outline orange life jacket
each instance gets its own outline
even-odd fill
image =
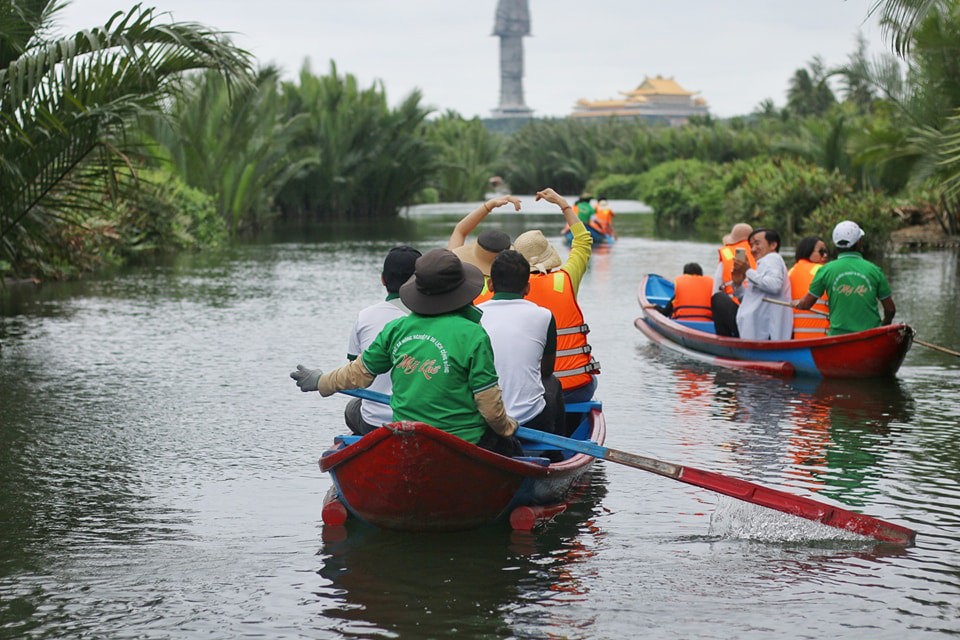
[[[591,356],[592,347],[588,344],[586,335],[590,328],[585,324],[583,314],[577,302],[570,277],[563,269],[544,274],[531,274],[529,282],[530,290],[525,298],[551,311],[555,319],[557,331],[557,349],[554,375],[559,379],[563,390],[575,389],[590,382],[590,376],[599,374],[600,366]]]
[[[613,235],[613,225],[612,225],[614,213],[610,208],[597,208],[596,213],[596,218],[601,232],[607,235]]]
[[[476,297],[473,302],[474,305],[478,305],[493,298],[494,292],[490,287],[490,283],[491,281],[490,276],[484,276],[484,284],[482,290]]]
[[[756,261],[751,251],[749,243],[746,239],[736,243],[722,246],[718,251],[719,255],[719,261],[723,264],[722,281],[724,291],[739,304],[739,300],[734,295],[734,291],[732,279],[732,273],[736,249],[739,248],[744,248],[746,252],[746,256],[750,268],[757,269]]]
[[[708,276],[684,274],[674,279],[675,293],[673,300],[673,310],[672,317],[678,320],[682,319],[687,320],[708,321],[712,320],[711,299],[713,291],[713,279]]]
[[[830,313],[826,294],[825,292],[809,310],[794,309],[794,339],[825,336],[829,327],[829,318],[818,313]],[[800,259],[788,272],[791,285],[791,296],[794,301],[801,299],[808,293],[810,284],[816,273],[823,265],[815,263],[805,259]]]

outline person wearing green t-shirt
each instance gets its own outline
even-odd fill
[[[400,299],[412,313],[388,322],[368,347],[351,363],[325,374],[318,369],[307,369],[300,365],[290,374],[302,391],[319,391],[324,398],[340,390],[369,387],[376,375],[390,372],[393,390],[391,405],[394,420],[424,422],[484,448],[506,455],[522,455],[522,449],[514,435],[519,423],[505,412],[489,336],[479,322],[482,313],[470,304],[483,287],[483,274],[476,267],[462,262],[452,251],[437,248],[416,259],[414,275],[399,291]]]
[[[830,299],[830,324],[828,335],[852,333],[890,324],[896,312],[896,308],[888,281],[880,268],[863,258],[861,253],[864,231],[853,221],[841,221],[833,230],[833,241],[838,251],[837,259],[824,265],[818,270],[811,283],[807,294],[793,305],[798,309],[805,310],[813,306],[825,291]],[[877,306],[878,300],[883,309],[882,321]]]

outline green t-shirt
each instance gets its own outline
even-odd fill
[[[455,312],[436,316],[424,316],[413,313],[387,323],[371,344],[361,355],[362,363],[373,375],[391,371],[393,391],[391,406],[395,419],[428,423],[476,445],[488,427],[475,402],[474,394],[499,384],[490,338],[479,322],[480,312],[471,305]]]
[[[588,225],[592,217],[596,212],[589,202],[584,201],[577,204],[577,216],[584,225]]]
[[[881,269],[872,263],[864,259],[860,252],[842,252],[837,259],[824,265],[818,270],[809,287],[809,294],[819,297],[826,291],[829,299],[830,319],[829,335],[835,335],[856,332],[880,326],[881,320],[877,302],[891,296],[891,291],[887,280]]]

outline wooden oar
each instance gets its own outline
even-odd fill
[[[958,357],[960,357],[960,352],[959,352],[918,339],[915,336],[912,341],[916,344],[951,355]],[[793,306],[792,304],[784,301],[764,297],[763,301],[784,306]],[[830,317],[828,313],[812,309],[807,309],[808,312],[826,317]]]
[[[913,545],[917,533],[908,528],[872,517],[732,477],[666,462],[602,446],[594,442],[569,438],[521,426],[516,433],[518,438],[588,455],[598,459],[622,464],[723,494],[742,501],[765,507],[886,542],[902,545]],[[341,391],[340,393],[388,404],[390,396],[364,389]]]

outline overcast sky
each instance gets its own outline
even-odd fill
[[[819,54],[828,65],[841,65],[855,48],[857,33],[863,33],[873,54],[887,51],[875,20],[867,18],[873,0],[732,0],[529,0],[533,34],[524,39],[526,103],[538,116],[565,116],[579,98],[606,99],[636,87],[646,75],[668,75],[706,100],[713,115],[721,117],[748,114],[767,97],[782,107],[790,76]],[[152,6],[180,21],[197,22],[232,33],[234,42],[252,52],[261,64],[277,64],[286,77],[293,77],[308,58],[315,73],[325,74],[332,59],[340,72],[356,75],[363,87],[381,79],[392,105],[418,87],[423,93],[423,103],[440,111],[452,109],[466,116],[488,117],[499,101],[499,40],[492,36],[496,0],[173,0],[144,0],[144,6]],[[74,0],[60,16],[60,31],[70,32],[103,24],[115,10],[128,10],[134,3],[120,0]]]

